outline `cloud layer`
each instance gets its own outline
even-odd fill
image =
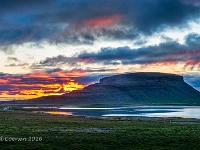
[[[55,57],[49,58],[49,57],[39,63],[40,67],[50,66],[54,67],[60,65],[68,65],[75,66],[79,63],[86,64],[98,64],[98,63],[106,65],[131,65],[129,64],[137,65],[135,64],[143,65],[147,65],[159,63],[162,64],[170,64],[183,63],[185,68],[189,67],[189,69],[197,68],[198,70],[200,67],[200,35],[194,33],[186,36],[185,39],[185,44],[181,44],[175,41],[169,40],[167,42],[161,43],[158,45],[148,46],[134,49],[129,47],[123,47],[113,48],[109,47],[105,48],[101,48],[98,52],[89,52],[83,51],[76,55],[72,57],[68,57],[61,55]]]
[[[200,0],[194,0],[189,1],[185,0],[140,0],[108,0],[104,1],[100,0],[75,0],[77,1],[67,0],[50,1],[44,0],[41,1],[37,0],[32,0],[28,1],[22,0],[14,1],[16,0],[7,0],[5,1],[1,0],[0,3],[1,4],[0,9],[1,14],[0,21],[0,47],[6,47],[12,45],[18,45],[30,42],[38,43],[41,42],[46,41],[50,43],[87,44],[92,44],[97,38],[113,39],[133,39],[142,34],[147,35],[161,31],[166,28],[179,26],[180,27],[187,26],[187,23],[192,20],[194,21],[198,19],[200,14]]]
[[[87,84],[83,84],[85,81],[81,83],[82,80],[81,77],[86,78],[82,75],[86,74],[82,71],[82,72],[77,70],[69,71],[63,71],[58,69],[56,70],[51,71],[44,73],[46,72],[41,72],[28,74],[24,75],[15,75],[0,73],[0,98],[9,99],[14,97],[12,96],[16,96],[16,98],[20,96],[20,99],[27,99],[39,97],[44,96],[55,95],[59,95],[75,90],[82,89]],[[74,76],[75,74],[80,77],[78,77]]]
[[[15,73],[26,72],[30,74],[14,75],[6,73],[0,73],[0,96],[7,97],[11,95],[32,96],[38,97],[39,96],[62,94],[68,91],[79,89],[91,83],[98,81],[98,79],[108,74],[121,73],[128,71],[141,71],[143,67],[150,68],[154,65],[160,67],[161,72],[163,66],[170,65],[181,66],[182,72],[186,72],[185,78],[196,87],[200,87],[199,76],[189,75],[189,72],[200,72],[200,37],[199,33],[190,33],[189,29],[191,24],[200,22],[200,0],[56,0],[52,1],[48,0],[0,0],[0,51],[6,52],[1,57],[2,71],[8,72],[13,69]],[[176,39],[176,31],[173,29],[182,29],[187,30],[183,43]],[[29,49],[28,45],[38,45],[45,49],[41,55],[34,51],[34,47]],[[164,31],[169,30],[174,31],[172,39],[168,38]],[[154,36],[162,42],[150,41]],[[15,53],[9,54],[11,49],[15,49]],[[59,51],[59,46],[63,46],[62,51]],[[134,70],[134,66],[139,66],[138,69]],[[43,48],[38,48],[39,50],[43,50]]]

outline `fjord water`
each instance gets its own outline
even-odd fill
[[[52,109],[52,111],[43,111],[46,113],[52,114],[71,115],[76,116],[95,117],[172,117],[191,118],[195,118],[200,119],[200,106],[136,106],[132,107],[126,107],[106,108],[84,108],[64,107],[60,107],[56,109]]]

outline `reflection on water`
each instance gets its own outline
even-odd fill
[[[176,112],[162,113],[154,113],[144,114],[145,116],[150,117],[175,117],[190,118],[195,118],[200,119],[200,108],[185,108],[184,110],[183,108],[181,112],[180,110]]]
[[[133,113],[125,113],[127,111],[122,111],[123,113],[111,113],[103,115],[103,116],[108,117],[134,117],[138,116],[145,117],[173,117],[190,118],[195,118],[200,119],[200,107],[186,107],[188,106],[178,108],[178,107],[174,109],[172,106],[172,108],[168,106],[168,108],[163,109],[162,107],[160,108],[153,109],[145,108],[139,109],[135,109],[135,112]]]
[[[72,107],[61,107],[58,109],[71,110],[108,110],[119,109],[117,108],[86,108]]]
[[[21,107],[24,109],[54,109],[58,107],[39,107],[31,106],[29,107]]]
[[[165,109],[162,108],[158,109],[151,109],[145,108],[147,109],[135,109],[135,111],[141,111],[146,112],[153,111],[151,112],[156,111],[171,111],[169,112],[176,111],[181,111],[180,107],[178,110],[178,108],[176,109],[171,108]]]
[[[72,112],[68,112],[54,111],[45,111],[45,113],[46,113],[54,115],[73,115],[73,113]]]
[[[77,108],[62,106],[64,107],[23,107],[23,109],[28,109],[32,111],[33,109],[37,109],[38,111],[42,111],[42,112],[54,115],[70,115],[77,116],[96,117],[173,117],[192,118],[196,118],[200,119],[200,106],[138,106],[126,107],[106,108],[83,108],[75,107]]]

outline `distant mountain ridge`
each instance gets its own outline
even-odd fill
[[[102,78],[99,83],[96,83],[88,86],[81,90],[71,92],[61,96],[53,96],[43,97],[32,100],[27,101],[23,101],[23,103],[36,104],[60,104],[80,106],[117,106],[140,105],[152,105],[173,104],[200,105],[200,92],[196,90],[188,84],[184,82],[183,77],[178,75],[173,74],[157,73],[143,72],[145,73],[135,73],[121,74],[108,77]]]

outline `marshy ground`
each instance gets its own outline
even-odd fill
[[[7,150],[11,149],[16,150],[31,150],[36,149],[49,150],[53,149],[64,150],[73,150],[82,149],[97,150],[95,149],[104,150],[116,149],[122,150],[139,149],[143,150],[148,149],[156,149],[169,150],[178,149],[176,150],[185,149],[200,149],[200,120],[194,119],[170,118],[97,118],[89,118],[69,116],[44,114],[40,113],[36,114],[28,112],[16,112],[0,111],[0,150]]]

